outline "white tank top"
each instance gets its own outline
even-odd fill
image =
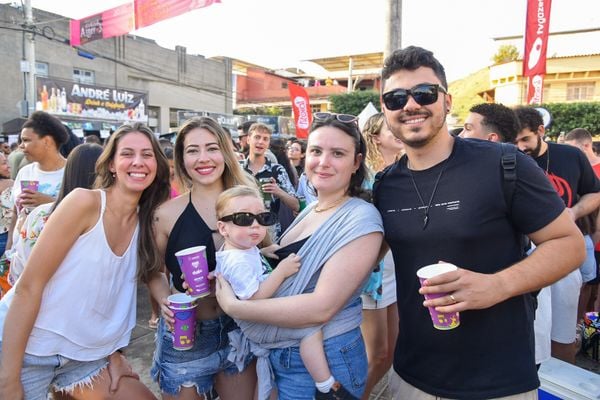
[[[127,346],[136,321],[136,303],[137,283],[136,278],[138,225],[135,230],[130,243],[124,254],[119,257],[113,253],[107,241],[103,224],[103,219],[106,203],[105,191],[99,191],[101,195],[101,210],[99,219],[93,228],[78,238],[53,276],[45,287],[39,312],[26,347],[26,353],[39,356],[60,355],[74,360],[85,361],[97,360],[109,355],[117,349]],[[0,324],[4,325],[5,314],[13,298],[13,290],[10,290],[0,303]]]

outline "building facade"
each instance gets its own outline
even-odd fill
[[[380,90],[380,76],[383,60],[383,52],[373,53],[306,60],[321,69],[317,72],[309,73],[299,68],[290,68],[283,70],[275,71],[234,59],[233,71],[235,78],[235,91],[236,108],[240,110],[259,107],[277,107],[282,110],[284,114],[290,116],[292,112],[288,87],[289,83],[293,83],[303,86],[309,96],[312,111],[328,111],[330,107],[329,96],[361,90]]]
[[[549,33],[546,67],[542,99],[544,103],[590,102],[600,101],[600,29],[584,29],[579,30]],[[487,101],[501,103],[508,105],[518,105],[526,102],[527,84],[527,79],[522,76],[522,59],[513,61],[489,67],[489,88],[479,94]],[[512,45],[519,49],[523,48],[523,36],[494,38],[499,45]]]
[[[589,102],[600,101],[600,54],[584,55],[547,58],[546,74],[544,78],[543,97],[543,103]],[[527,88],[527,79],[522,76],[522,60],[518,60],[507,63],[496,65],[490,67],[490,89],[481,94],[486,100],[509,105],[518,105],[526,102]]]
[[[21,26],[24,20],[22,9],[0,3],[0,55],[3,67],[0,76],[0,86],[4,88],[0,101],[0,120],[5,134],[17,133],[25,113],[45,106],[64,120],[77,134],[82,135],[84,131],[98,131],[105,137],[111,129],[127,121],[117,115],[128,115],[131,120],[142,119],[158,133],[164,133],[177,128],[177,111],[194,110],[217,113],[231,114],[233,90],[232,63],[229,58],[207,59],[202,56],[187,54],[185,47],[179,46],[174,50],[159,47],[154,40],[128,35],[90,42],[77,49],[69,45],[69,18],[34,9],[33,14],[36,27],[35,50],[37,85],[36,90],[37,96],[35,104],[30,104],[28,111],[18,107],[26,97],[26,76],[21,70],[21,61],[25,59],[25,35]],[[80,113],[79,106],[68,107],[61,95],[69,98],[70,93],[62,94],[60,85],[78,89],[75,94],[104,92],[110,94],[110,107],[121,107],[133,93],[144,101],[140,104],[136,99],[135,108],[127,113],[112,113],[93,111]],[[44,94],[43,82],[57,82],[57,101],[62,107],[49,108],[46,103],[52,95],[51,88],[47,86]],[[98,98],[87,99],[87,105],[100,104]],[[114,100],[122,102],[115,105]]]

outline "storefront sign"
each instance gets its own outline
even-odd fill
[[[36,110],[42,110],[52,114],[91,119],[110,120],[122,122],[130,122],[137,121],[146,123],[149,119],[146,111],[147,99],[147,94],[130,90],[110,88],[40,77],[37,81],[37,95]]]

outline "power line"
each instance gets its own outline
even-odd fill
[[[221,96],[231,99],[231,95],[225,90],[215,89],[182,82],[172,78],[148,70],[115,58],[103,54],[96,51],[84,50],[96,57],[110,61],[145,74],[177,85],[178,86],[187,87],[201,91],[204,91],[214,95]],[[60,35],[56,35],[54,30],[50,27],[46,26],[40,30],[37,26],[28,27],[22,25],[22,27],[18,27],[0,26],[0,29],[29,33],[41,36],[48,40],[60,43],[74,49],[80,49],[77,47],[71,46],[68,38]]]

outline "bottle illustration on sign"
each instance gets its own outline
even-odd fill
[[[42,89],[42,90],[40,94],[42,106],[42,111],[47,111],[48,109],[48,92],[45,84]]]
[[[65,88],[63,87],[61,92],[60,93],[60,102],[59,100],[60,107],[59,107],[61,112],[66,113],[67,111],[67,100]]]
[[[142,98],[138,106],[136,118],[137,119],[139,120],[144,119],[145,113],[145,106],[143,100]]]
[[[55,90],[55,88],[51,88],[51,95],[49,101],[49,112],[54,113],[56,112],[57,108],[57,98]]]

